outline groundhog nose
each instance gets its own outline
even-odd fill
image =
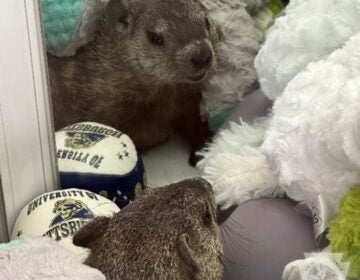
[[[212,61],[212,52],[209,46],[205,45],[202,45],[199,51],[191,57],[191,62],[194,67],[198,69],[208,68],[211,65]]]

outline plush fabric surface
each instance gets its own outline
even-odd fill
[[[102,16],[106,6],[110,0],[56,0],[41,0],[41,10],[47,49],[47,51],[52,54],[58,56],[71,56],[75,54],[78,48],[90,41],[95,32],[97,20]]]
[[[267,157],[282,187],[290,197],[311,207],[313,199],[321,194],[329,209],[334,211],[332,215],[337,214],[339,200],[348,192],[350,187],[360,182],[360,117],[359,113],[360,103],[360,33],[350,40],[344,48],[336,51],[326,59],[310,64],[305,71],[296,76],[289,84],[282,95],[274,104],[271,121],[265,135],[262,151]]]
[[[302,280],[306,279],[333,280],[346,280],[346,267],[343,272],[340,268],[342,264],[340,258],[339,261],[330,257],[332,255],[324,254],[318,254],[314,253],[305,259],[297,260],[290,263],[285,267],[283,274],[281,279],[286,280]]]
[[[291,261],[304,257],[304,253],[310,252],[317,249],[313,236],[313,231],[311,217],[306,215],[296,207],[296,203],[287,199],[259,199],[249,201],[239,206],[222,226],[222,233],[224,244],[224,280],[237,280],[241,279],[252,280],[280,280],[284,267]]]
[[[203,92],[202,113],[210,119],[217,115],[234,106],[243,96],[257,79],[254,63],[255,57],[260,47],[259,39],[257,35],[255,24],[251,16],[246,8],[246,4],[242,1],[203,0],[203,2],[210,12],[210,16],[220,24],[223,35],[224,41],[217,45],[218,60],[217,71],[207,84]],[[254,1],[248,5],[254,5],[262,3],[264,1]]]
[[[289,197],[308,206],[311,210],[316,210],[316,202],[320,197],[325,210],[317,221],[325,230],[329,220],[336,216],[340,199],[349,191],[350,187],[360,182],[360,114],[360,48],[360,2],[355,0],[336,1],[332,0],[292,0],[284,16],[277,19],[275,24],[269,31],[264,45],[255,60],[262,89],[268,98],[275,100],[272,112],[266,120],[249,125],[241,122],[222,132],[208,148],[204,154],[204,159],[199,165],[204,175],[214,185],[216,198],[225,208],[255,198],[266,196],[277,196],[285,192]],[[317,277],[322,275],[320,268],[325,266],[329,275],[327,279],[337,279],[339,271],[328,256],[315,254],[311,258],[290,263],[283,274],[283,280],[301,279],[301,270],[315,270]]]
[[[212,77],[206,86],[203,92],[202,112],[207,116],[211,129],[214,133],[242,100],[245,94],[251,92],[253,83],[257,80],[257,76],[254,65],[254,60],[260,47],[260,43],[263,41],[265,32],[273,23],[274,19],[281,11],[284,7],[283,0],[236,0],[202,0],[206,7],[210,10],[210,14],[215,20],[219,22],[224,36],[224,41],[216,47],[219,54],[219,63],[216,75]]]
[[[358,112],[360,98],[359,89],[359,52],[360,34],[352,37],[345,47],[335,51],[332,55],[321,60],[322,55],[317,52],[315,62],[311,64],[288,84],[283,94],[277,98],[271,115],[265,120],[256,122],[252,125],[246,124],[233,124],[231,128],[220,133],[204,154],[204,160],[198,164],[206,179],[213,183],[218,201],[227,206],[261,196],[276,195],[285,191],[293,199],[306,203],[311,207],[314,198],[321,192],[327,206],[335,212],[328,216],[333,216],[336,212],[338,200],[347,192],[348,188],[359,181],[360,146],[357,141],[360,131]],[[292,47],[286,43],[280,47],[271,49],[266,46],[272,42],[271,34],[278,34],[279,38],[288,38],[289,32],[286,19],[301,23],[305,16],[310,19],[313,10],[320,14],[333,18],[336,5],[333,1],[327,1],[326,7],[333,5],[329,11],[324,11],[323,0],[315,2],[307,1],[299,2],[295,0],[289,6],[284,17],[276,19],[276,27],[269,31],[269,37],[258,57],[258,61],[272,61],[271,66],[263,64],[273,76],[279,77],[275,70],[282,70],[290,77],[292,72],[300,68],[286,62],[283,68],[280,62],[291,54]],[[304,43],[304,47],[295,49],[297,53],[309,60],[315,57],[307,49],[309,39],[321,36],[321,30],[313,28],[308,21],[301,25],[303,33],[294,28],[293,33],[296,38]],[[340,13],[342,21],[337,26],[343,26],[344,22],[349,26],[347,36],[354,31],[358,23],[353,22],[357,13],[357,4],[350,9],[351,0],[346,0],[337,11],[347,12],[348,16]],[[261,85],[268,97],[275,97],[264,80],[268,78],[278,86],[276,78],[268,77],[260,71]],[[302,5],[306,2],[308,11],[306,14]],[[314,39],[314,45],[325,46]],[[336,45],[328,44],[328,51]],[[281,57],[279,61],[270,59]],[[321,25],[325,31],[327,26]],[[279,191],[278,184],[283,189]]]
[[[78,18],[82,11],[84,4],[84,0],[57,1],[46,0],[42,0],[41,3],[42,17],[44,28],[46,40],[47,47],[49,51],[64,48],[71,38]]]
[[[351,262],[350,269],[348,275],[354,278],[360,278],[360,203],[360,186],[357,185],[343,198],[341,202],[339,215],[330,223],[328,237],[331,242],[331,251],[338,253],[345,253],[344,258],[347,261]]]
[[[266,0],[201,0],[202,3],[210,10],[221,9],[225,7],[232,9],[238,9],[242,7],[246,8],[246,9],[249,13],[252,11],[257,10],[268,1]]]
[[[285,10],[284,15],[276,20],[274,25],[268,30],[265,43],[255,60],[255,64],[259,77],[262,88],[267,96],[273,100],[280,96],[289,82],[311,62],[317,61],[325,58],[335,50],[341,47],[348,41],[350,37],[360,31],[360,2],[357,0],[291,0]]]
[[[263,93],[261,89],[255,89],[252,93],[244,97],[244,100],[234,109],[232,113],[227,119],[224,123],[221,128],[223,130],[229,128],[232,122],[239,122],[240,117],[242,121],[248,123],[252,123],[252,121],[258,118],[265,116],[271,109],[273,102],[266,97]]]
[[[75,255],[65,249],[49,238],[39,237],[34,238],[26,238],[21,240],[21,242],[0,250],[0,279],[5,280],[48,280],[52,279],[63,280],[76,280],[80,279],[95,280],[105,280],[105,276],[101,272],[80,263]]]
[[[233,205],[237,205],[254,198],[282,195],[282,190],[278,187],[276,179],[274,175],[271,171],[266,158],[260,151],[260,147],[263,141],[265,131],[268,125],[268,120],[265,118],[257,120],[254,124],[252,123],[256,117],[265,115],[271,104],[261,91],[257,91],[249,94],[228,119],[230,121],[224,124],[224,129],[220,131],[214,139],[202,153],[204,157],[197,165],[203,177],[212,183],[217,203],[224,209],[228,208]]]
[[[302,2],[292,1],[293,9],[283,21],[278,22],[280,29],[274,32],[274,36],[278,36],[278,40],[284,40],[291,32],[303,45],[295,49],[284,44],[278,49],[265,47],[259,55],[257,62],[272,61],[276,67],[265,69],[265,64],[259,68],[260,81],[267,95],[271,98],[277,98],[273,108],[273,113],[265,134],[262,151],[267,157],[271,168],[278,179],[280,185],[290,197],[313,208],[314,202],[320,197],[326,207],[326,215],[320,216],[320,222],[326,227],[328,221],[335,217],[339,210],[339,201],[353,185],[360,182],[360,119],[359,115],[360,97],[360,67],[360,24],[358,20],[360,13],[360,3],[356,1],[332,1]],[[330,256],[315,254],[311,259],[299,260],[288,265],[283,276],[283,280],[300,279],[302,271],[319,270],[317,276],[321,276],[319,268],[326,267],[328,274],[324,279],[340,279],[338,266],[334,266]],[[287,32],[286,19],[292,18],[304,23],[299,28],[303,31],[298,34],[296,28]],[[301,13],[299,8],[306,2],[308,11]],[[348,255],[352,253],[352,249],[343,247],[343,251]],[[313,10],[317,11],[319,18],[311,18]],[[347,235],[349,231],[342,227],[342,234]],[[355,266],[357,259],[352,259]],[[292,60],[285,61],[293,55]]]

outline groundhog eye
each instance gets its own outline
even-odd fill
[[[210,22],[208,18],[205,18],[205,24],[208,31],[210,30]]]
[[[149,42],[155,45],[162,45],[164,44],[164,40],[161,34],[156,34],[158,33],[148,31],[148,38]]]

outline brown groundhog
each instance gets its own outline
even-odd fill
[[[111,218],[101,217],[95,219],[81,229],[73,238],[74,245],[90,248],[91,252],[85,263],[102,271],[108,280],[140,280],[144,279],[155,280],[220,280],[222,273],[222,245],[219,227],[216,218],[216,208],[211,186],[202,178],[190,179],[161,188],[147,190],[134,201]]]
[[[177,129],[187,138],[194,149],[200,146],[208,135],[207,125],[200,120],[199,103],[201,99],[201,82],[210,75],[216,64],[215,43],[222,39],[219,27],[208,17],[206,8],[197,0],[111,0],[107,7],[104,17],[100,20],[97,33],[93,41],[81,48],[75,56],[66,58],[58,58],[48,55],[55,124],[56,129],[81,121],[96,121],[116,128],[128,134],[140,151],[150,148],[166,140],[173,129]]]

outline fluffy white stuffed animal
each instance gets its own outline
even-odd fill
[[[259,53],[255,61],[256,67],[258,73],[261,86],[265,93],[270,99],[274,100],[281,95],[289,82],[311,62],[317,61],[325,58],[335,50],[342,47],[348,40],[360,30],[360,23],[359,19],[360,11],[360,1],[354,0],[291,0],[285,11],[285,15],[277,19],[275,23],[269,30],[266,37],[266,41]]]
[[[289,83],[281,97],[275,102],[272,119],[265,135],[265,140],[262,146],[262,151],[268,158],[271,166],[274,170],[279,184],[286,192],[288,196],[307,205],[311,209],[325,208],[319,224],[314,224],[319,235],[327,226],[327,222],[337,214],[339,201],[349,190],[353,185],[360,182],[360,63],[360,33],[352,38],[343,49],[336,51],[326,59],[311,64]],[[304,266],[309,260],[290,264],[286,269],[284,279],[302,279],[292,277],[305,269],[299,270],[299,266]],[[338,272],[323,279],[340,279]],[[319,259],[319,263],[332,262],[329,258]],[[312,261],[310,265],[315,265],[318,261]]]
[[[16,240],[6,244],[0,244],[0,279],[5,280],[47,280],[51,279],[64,280],[77,280],[81,279],[94,280],[106,280],[105,276],[98,270],[83,264],[78,260],[77,256],[61,246],[55,241],[47,237],[29,237],[20,240]]]
[[[340,198],[355,184],[360,182],[360,62],[360,1],[356,0],[293,0],[287,8],[283,17],[278,18],[273,27],[269,31],[265,42],[256,59],[256,65],[262,89],[270,99],[276,100],[271,115],[266,119],[254,125],[234,124],[229,130],[222,132],[204,154],[205,158],[198,164],[205,177],[213,184],[217,200],[224,208],[254,198],[266,196],[276,196],[286,192],[288,196],[312,208],[322,206],[322,222],[317,229],[319,233],[326,227],[326,223],[336,215]],[[313,255],[311,261],[307,259],[289,264],[285,271],[283,280],[301,279],[301,273],[311,267],[328,267],[333,273],[325,279],[340,279],[341,273],[328,257],[317,257]]]
[[[279,193],[276,187],[279,181],[283,185],[292,185],[284,176],[285,172],[278,168],[286,167],[276,155],[280,153],[275,150],[275,140],[284,130],[289,137],[301,137],[295,132],[308,127],[310,134],[304,134],[304,137],[314,137],[313,141],[334,141],[333,149],[313,151],[334,154],[343,140],[340,135],[346,127],[339,125],[340,114],[350,114],[350,107],[345,107],[355,100],[346,100],[353,95],[343,93],[346,98],[334,100],[343,92],[339,89],[358,74],[355,54],[356,50],[356,37],[338,54],[333,54],[328,61],[322,61],[318,66],[312,65],[298,79],[292,79],[311,62],[327,58],[330,54],[340,48],[354,35],[360,31],[360,2],[356,0],[345,0],[340,2],[335,0],[294,0],[287,8],[284,16],[277,19],[267,35],[267,39],[256,59],[256,64],[262,88],[267,96],[274,99],[280,96],[276,102],[271,117],[257,121],[254,125],[242,124],[233,124],[231,128],[219,134],[213,143],[204,154],[205,158],[198,165],[206,178],[214,184],[215,192],[219,203],[227,207],[235,203],[241,203],[250,198]],[[327,30],[332,29],[332,38],[328,36],[322,37],[321,28],[314,28],[315,17],[318,25]],[[297,165],[293,172],[287,171],[288,176],[299,178],[300,172],[307,172],[312,169],[299,170]],[[296,151],[312,147],[299,139]],[[315,133],[324,129],[322,137],[328,132],[328,139],[315,137]],[[289,155],[294,160],[304,155],[293,151]],[[285,145],[284,140],[279,138],[278,145]],[[327,25],[329,17],[333,19],[331,25]],[[301,63],[294,58],[302,56]],[[269,169],[277,169],[278,173],[274,173]],[[280,121],[286,121],[287,123],[280,126]],[[338,134],[338,139],[333,138],[333,134]],[[311,38],[317,38],[312,45]],[[288,101],[292,107],[287,109]],[[288,55],[294,59],[288,61]],[[307,86],[306,92],[301,90]],[[261,151],[264,138],[265,143]],[[297,195],[300,200],[305,200]]]
[[[360,55],[360,33],[351,38],[344,48],[336,51],[326,59],[310,64],[288,84],[282,96],[278,98],[273,107],[272,118],[265,134],[265,139],[261,149],[268,158],[272,167],[275,171],[279,183],[290,197],[297,201],[302,201],[310,207],[313,198],[321,194],[330,209],[337,209],[339,200],[347,193],[349,188],[360,181]]]

